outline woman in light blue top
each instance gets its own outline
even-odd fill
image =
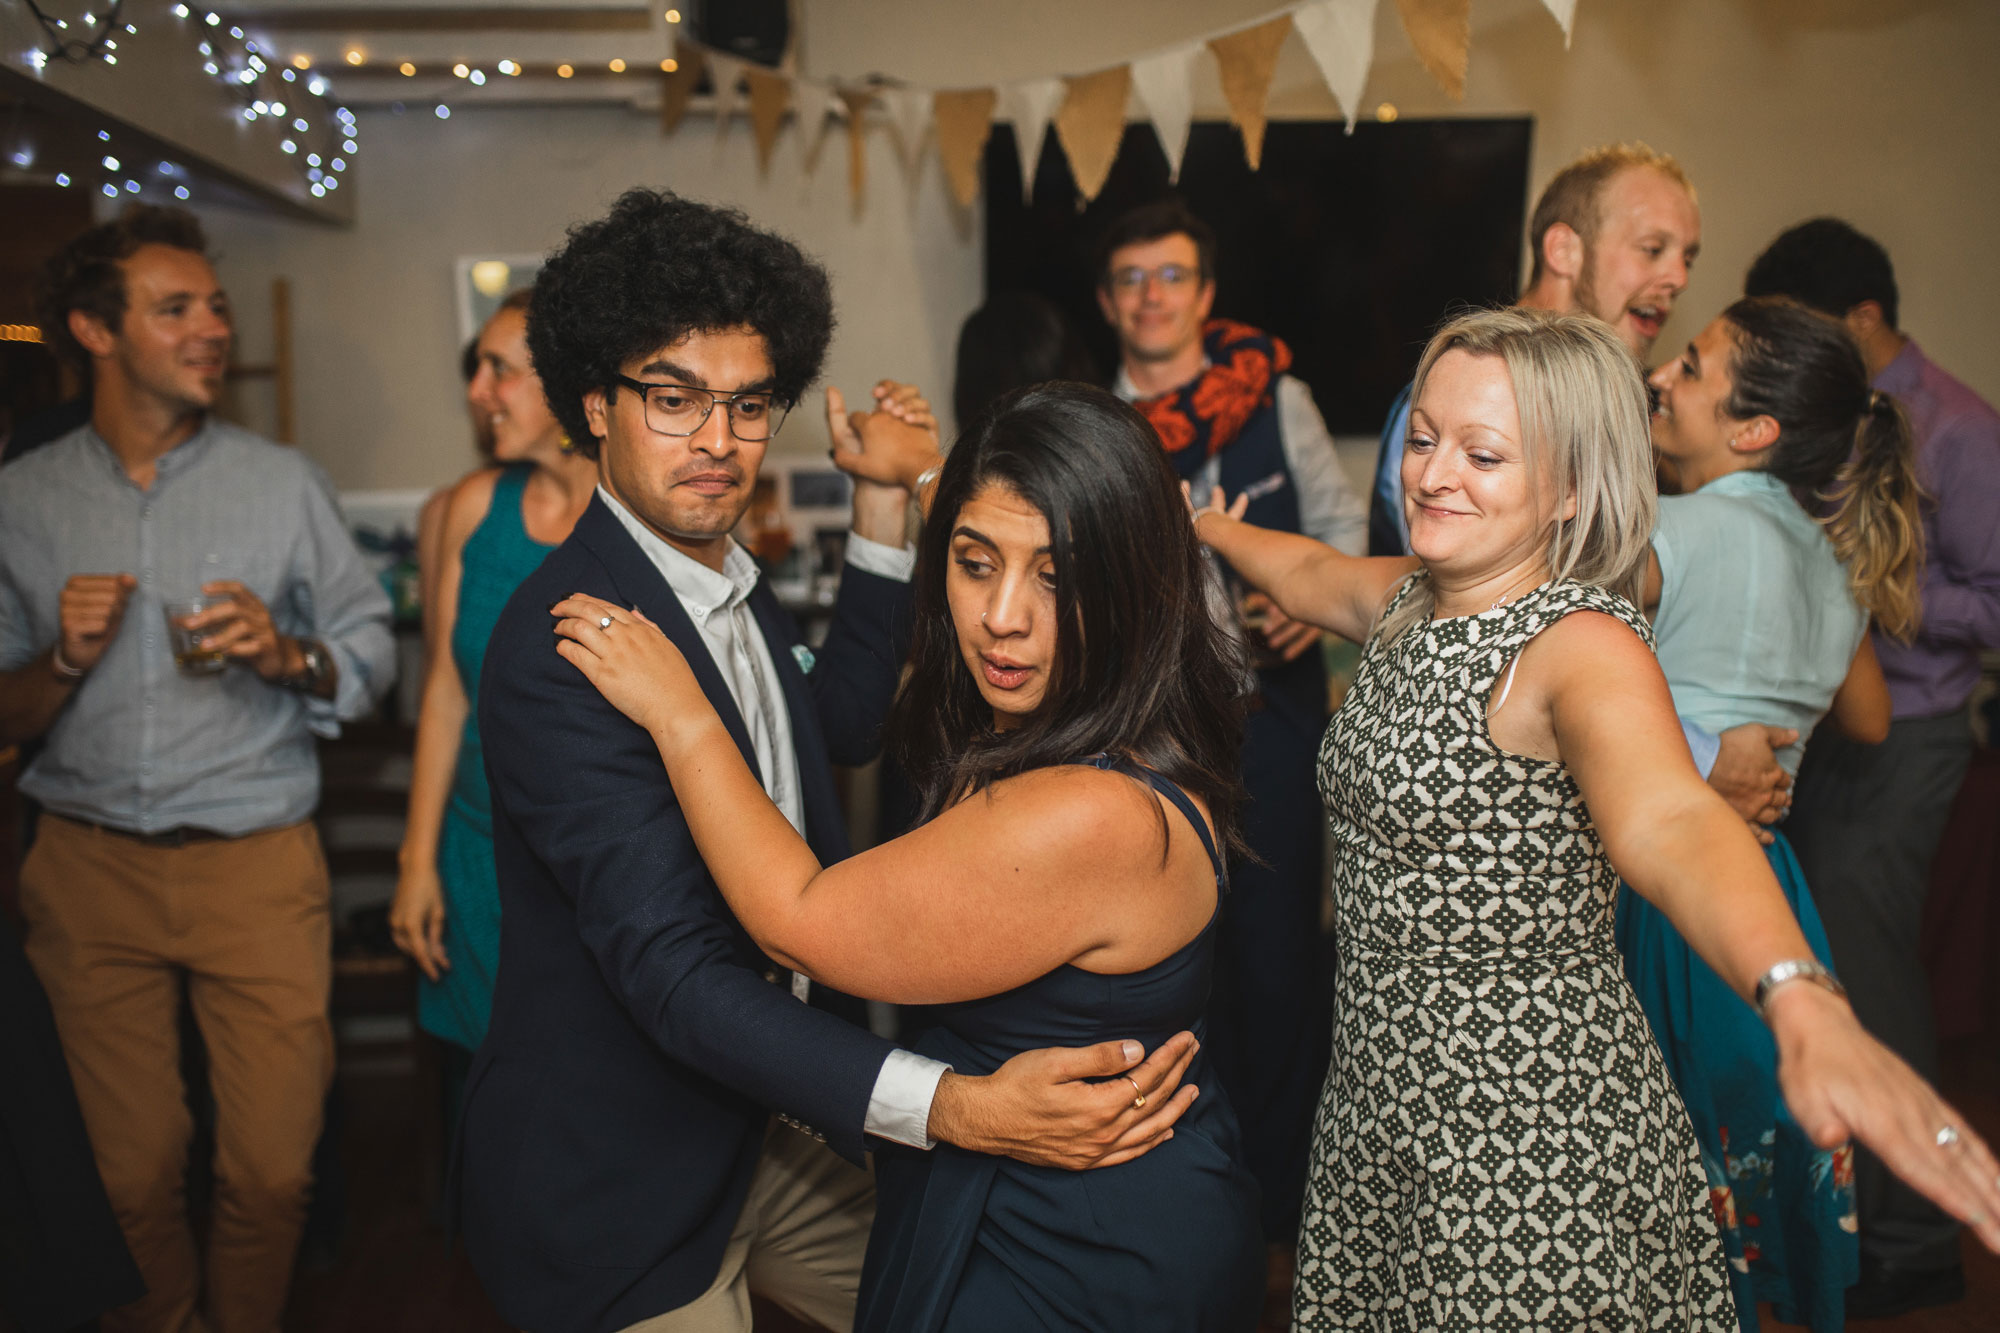
[[[1660,396],[1653,422],[1654,446],[1677,470],[1687,493],[1661,499],[1647,590],[1660,662],[1682,719],[1713,733],[1751,721],[1796,728],[1800,740],[1778,752],[1779,763],[1795,772],[1807,735],[1825,713],[1856,739],[1879,741],[1888,729],[1888,697],[1866,633],[1871,616],[1892,634],[1914,630],[1920,535],[1911,436],[1894,402],[1870,391],[1860,355],[1840,325],[1792,302],[1767,299],[1736,303],[1651,379]],[[1758,1301],[1772,1302],[1779,1318],[1823,1331],[1842,1327],[1845,1289],[1858,1277],[1850,1148],[1821,1149],[1785,1111],[1771,1033],[1652,906],[1628,889],[1621,897],[1617,936],[1633,983],[1695,1125],[1732,1269],[1740,1326],[1755,1333]],[[1766,852],[1818,960],[1831,963],[1823,928],[1790,847],[1779,832]]]

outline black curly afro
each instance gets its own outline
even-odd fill
[[[794,406],[819,374],[834,324],[830,287],[825,271],[788,240],[758,229],[740,211],[697,203],[668,192],[636,188],[623,193],[606,217],[571,228],[565,246],[544,261],[527,313],[529,350],[552,410],[579,451],[596,458],[600,441],[590,432],[582,401],[591,390],[611,390],[624,365],[694,334],[747,326],[763,336],[774,368],[776,398]]]

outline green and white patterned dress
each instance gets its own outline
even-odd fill
[[[1318,778],[1337,846],[1332,879],[1340,962],[1332,1063],[1317,1118],[1295,1293],[1295,1329],[1735,1330],[1735,1314],[1696,1140],[1612,942],[1618,881],[1572,777],[1560,763],[1508,755],[1490,740],[1485,708],[1500,675],[1533,637],[1572,611],[1613,615],[1652,643],[1645,621],[1627,601],[1600,589],[1559,580],[1486,613],[1416,625],[1392,645],[1370,640],[1353,685],[1323,742]],[[1398,604],[1426,574],[1418,573],[1395,594]]]

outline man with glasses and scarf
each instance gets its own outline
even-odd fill
[[[1288,619],[1263,594],[1243,591],[1224,573],[1257,666],[1244,746],[1245,837],[1262,862],[1235,865],[1223,919],[1208,1045],[1243,1124],[1247,1159],[1264,1192],[1264,1226],[1278,1266],[1286,1263],[1301,1204],[1311,1120],[1328,1058],[1330,1009],[1316,981],[1324,877],[1321,817],[1314,762],[1327,719],[1328,683],[1317,629]],[[1245,324],[1210,318],[1216,294],[1214,231],[1180,201],[1170,198],[1136,208],[1115,220],[1099,244],[1098,303],[1120,342],[1121,364],[1112,387],[1152,422],[1175,469],[1189,482],[1197,505],[1218,485],[1230,499],[1248,496],[1247,522],[1308,535],[1357,556],[1366,544],[1366,504],[1342,473],[1333,442],[1306,384],[1286,374],[1291,353],[1283,342]]]

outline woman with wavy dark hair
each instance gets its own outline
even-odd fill
[[[1803,737],[1825,716],[1858,741],[1878,742],[1888,733],[1890,701],[1867,634],[1870,618],[1893,637],[1906,638],[1916,629],[1922,530],[1912,436],[1895,401],[1870,389],[1862,355],[1841,324],[1794,301],[1773,297],[1735,302],[1650,379],[1658,397],[1651,430],[1654,447],[1679,475],[1685,492],[1660,500],[1646,592],[1661,665],[1680,716],[1711,733],[1753,721],[1782,724]],[[1772,1301],[1781,1319],[1823,1331],[1842,1327],[1846,1292],[1859,1273],[1851,1146],[1822,1148],[1784,1107],[1773,1036],[1655,906],[1627,888],[1620,896],[1616,935],[1626,968],[1693,1122],[1735,1289],[1739,1325],[1755,1333],[1759,1301]],[[1770,867],[1819,965],[1835,963],[1799,862],[1780,828],[1765,849]],[[1804,748],[1802,739],[1777,754],[1782,767],[1795,773]]]
[[[967,1075],[988,1074],[1022,1050],[1132,1036],[1149,1046],[1185,1028],[1201,1032],[1226,852],[1234,846],[1242,665],[1205,601],[1203,560],[1174,478],[1146,421],[1102,389],[1058,381],[1006,394],[960,439],[944,466],[919,546],[913,666],[891,722],[893,744],[920,793],[921,823],[909,834],[825,868],[769,800],[671,642],[642,626],[599,628],[613,608],[583,596],[557,604],[559,647],[617,707],[653,733],[702,857],[741,923],[775,962],[847,993],[896,1003],[938,1005],[938,1024],[915,1048]],[[1234,1114],[1209,1090],[1150,1153],[1081,1175],[955,1150],[877,1150],[879,1208],[862,1283],[858,1326],[870,1329],[1247,1329],[1255,1325],[1264,1274],[1255,1185],[1241,1164]]]

